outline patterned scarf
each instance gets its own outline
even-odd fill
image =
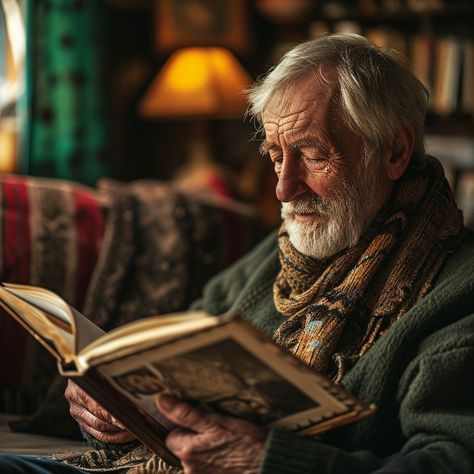
[[[320,260],[300,254],[291,244],[284,223],[280,228],[279,239],[281,269],[274,284],[274,300],[278,311],[287,317],[274,334],[274,340],[308,365],[340,381],[345,372],[359,359],[390,326],[428,293],[448,254],[463,235],[462,214],[457,208],[440,163],[429,156],[422,165],[411,166],[397,183],[388,201],[378,213],[371,226],[355,246],[327,259]]]

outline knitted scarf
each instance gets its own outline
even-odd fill
[[[431,156],[422,164],[412,165],[395,185],[391,196],[379,212],[370,227],[355,246],[327,259],[320,260],[300,254],[291,244],[284,223],[280,227],[279,241],[281,269],[274,284],[274,299],[277,310],[288,318],[275,330],[274,339],[306,364],[340,381],[345,372],[359,359],[390,326],[428,293],[448,254],[463,235],[462,214],[457,208],[440,164]]]

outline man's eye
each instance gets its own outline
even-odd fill
[[[305,159],[311,162],[326,162],[327,160],[327,158],[319,157],[305,157]]]
[[[328,161],[327,157],[319,155],[304,155],[303,157],[304,159],[307,163],[320,166],[321,165],[325,165]]]
[[[281,162],[283,158],[283,155],[280,153],[274,152],[270,152],[269,155],[270,158],[273,163]]]
[[[272,162],[275,172],[279,173],[282,168],[283,161],[283,157],[282,156],[278,156],[273,158],[272,157]]]

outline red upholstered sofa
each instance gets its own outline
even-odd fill
[[[183,310],[199,295],[206,281],[250,248],[263,235],[255,217],[247,207],[203,192],[190,194],[175,184],[152,181],[140,181],[128,184],[104,180],[96,190],[70,182],[8,175],[0,178],[0,281],[26,283],[45,287],[56,292],[106,330],[140,317]],[[64,381],[57,377],[54,362],[48,353],[10,317],[2,313],[0,317],[0,413],[24,415],[14,426],[19,431],[72,438],[78,437],[77,427],[71,422],[63,395]],[[3,427],[6,418],[0,415],[0,440]],[[9,449],[2,445],[1,450]]]

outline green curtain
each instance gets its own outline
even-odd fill
[[[5,62],[6,60],[5,56],[6,48],[6,26],[4,20],[3,12],[0,7],[0,84],[5,80],[6,76],[6,66]]]
[[[31,103],[30,146],[28,152],[28,172],[33,175],[66,179],[94,185],[98,178],[108,173],[110,164],[107,159],[107,137],[101,67],[103,38],[101,4],[100,0],[28,0],[31,22],[28,29],[30,77]]]

